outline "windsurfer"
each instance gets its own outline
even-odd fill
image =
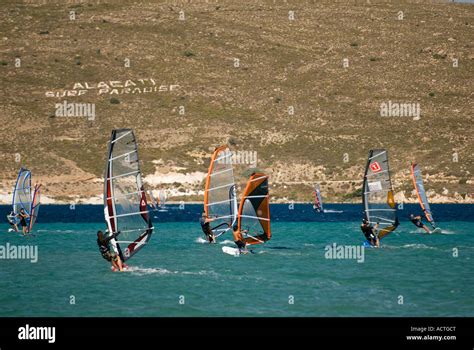
[[[20,220],[20,224],[22,228],[22,232],[24,236],[25,235],[28,233],[27,228],[28,225],[27,224],[26,219],[30,217],[29,216],[22,207],[18,216]]]
[[[246,243],[245,243],[243,238],[242,233],[238,228],[234,228],[233,230],[233,234],[234,242],[237,246],[239,249],[241,253],[246,253]],[[248,231],[244,231],[245,234]]]
[[[110,262],[116,270],[123,271],[123,267],[122,262],[119,256],[115,253],[111,251],[110,246],[110,240],[116,237],[116,234],[110,235],[107,239],[102,231],[97,231],[97,243],[99,247],[99,250],[103,258]]]
[[[422,219],[420,215],[416,216],[414,214],[410,214],[410,220],[415,226],[419,228],[423,228],[428,234],[431,234],[431,232],[427,226],[423,224]]]
[[[378,236],[376,233],[377,229],[379,225],[378,223],[373,227],[369,224],[368,220],[364,218],[361,225],[361,229],[367,241],[373,246],[379,247],[380,245]]]
[[[7,218],[8,222],[15,232],[18,232],[18,228],[16,218],[17,220],[17,215],[13,212],[15,211],[11,211],[9,215],[7,215]]]
[[[210,226],[210,222],[214,221],[216,219],[208,218],[206,217],[206,213],[203,213],[201,218],[200,221],[201,226],[202,230],[206,237],[206,238],[209,242],[210,243],[216,243],[215,237],[213,232]]]

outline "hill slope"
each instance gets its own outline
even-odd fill
[[[0,15],[0,77],[2,88],[0,119],[2,129],[0,167],[4,195],[1,200],[7,201],[20,165],[28,166],[44,185],[44,194],[52,201],[100,201],[106,144],[112,128],[133,127],[138,138],[143,171],[150,187],[167,189],[173,200],[202,200],[202,181],[213,148],[227,141],[240,156],[257,155],[257,164],[241,164],[236,166],[240,186],[254,167],[270,173],[274,200],[310,200],[311,183],[321,181],[323,194],[329,201],[355,201],[369,148],[388,148],[398,199],[414,200],[409,173],[409,164],[413,159],[421,164],[424,174],[430,174],[428,186],[433,201],[472,201],[473,143],[474,6],[468,5],[404,2],[399,5],[379,1],[343,3],[328,1],[261,2],[228,0],[216,2],[150,2],[112,1],[107,4],[99,3],[42,4],[33,0],[20,4],[7,1]],[[55,116],[55,103],[94,103],[96,118]],[[388,102],[419,104],[421,117],[381,117],[380,106]],[[453,67],[453,59],[459,59],[459,67]],[[16,58],[21,59],[21,67],[15,67]]]

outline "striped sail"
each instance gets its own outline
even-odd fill
[[[108,228],[110,234],[117,234],[116,239],[111,239],[111,245],[125,262],[146,245],[152,233],[153,228],[147,204],[146,195],[142,181],[139,163],[137,145],[134,133],[131,129],[112,130],[109,146],[105,173],[104,190],[104,213]]]
[[[380,239],[395,230],[399,223],[398,221],[397,210],[394,198],[394,194],[391,181],[388,157],[388,152],[383,149],[369,150],[367,163],[365,171],[363,189],[363,197],[364,214],[370,225],[374,226],[378,223],[379,224],[377,232]]]
[[[426,192],[424,188],[422,174],[418,164],[412,163],[411,170],[412,178],[414,187],[417,194],[418,200],[421,207],[423,211],[425,216],[434,229],[436,227],[430,207]]]
[[[257,244],[266,242],[271,239],[270,220],[269,193],[268,176],[261,173],[253,173],[249,179],[241,199],[238,215],[238,228],[247,244]]]
[[[21,168],[19,172],[13,193],[13,197],[12,202],[13,212],[16,214],[20,213],[20,209],[24,209],[29,216],[31,208],[32,198],[31,176],[31,172],[25,168]]]
[[[205,187],[204,210],[206,217],[214,220],[209,224],[216,238],[232,228],[236,222],[237,212],[237,202],[235,190],[235,186],[232,161],[232,153],[228,147],[225,145],[217,148],[213,153],[209,167]]]
[[[319,212],[322,212],[323,210],[322,197],[321,198],[320,185],[318,184],[316,184],[314,190],[314,205],[315,209]]]

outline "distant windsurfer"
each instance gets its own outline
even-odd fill
[[[210,226],[210,222],[214,221],[216,219],[208,218],[206,217],[206,213],[203,213],[201,218],[200,221],[201,226],[202,230],[206,237],[209,243],[216,243],[216,240],[213,232]]]
[[[7,215],[7,218],[8,222],[12,228],[15,232],[18,232],[17,219],[17,215],[13,212],[15,211],[11,211],[9,215]]]
[[[379,224],[377,223],[373,228],[370,224],[367,219],[363,218],[361,226],[361,229],[366,239],[370,244],[370,245],[374,246],[378,248],[380,245],[379,239],[377,234],[376,234]]]
[[[113,234],[106,238],[102,231],[97,231],[97,243],[99,247],[99,250],[103,258],[110,262],[116,270],[123,271],[123,266],[122,262],[120,258],[116,253],[111,251],[110,246],[110,240],[116,237],[116,234]]]
[[[431,232],[429,228],[425,225],[424,225],[422,221],[422,217],[420,215],[418,216],[413,215],[415,214],[410,214],[410,220],[416,227],[424,229],[428,234],[431,234]]]
[[[28,234],[28,233],[27,226],[28,228],[27,220],[25,219],[29,218],[29,216],[22,207],[18,216],[20,220],[20,225],[22,228],[22,232],[24,236]]]

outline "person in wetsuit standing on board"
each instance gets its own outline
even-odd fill
[[[233,234],[234,242],[237,246],[241,254],[246,254],[249,252],[246,248],[247,244],[244,239],[241,231],[236,227],[234,227],[233,230]],[[243,233],[247,233],[249,231],[245,230],[244,229]],[[251,251],[250,251],[251,253],[253,252]]]
[[[372,246],[379,247],[379,244],[380,245],[378,236],[375,234],[376,230],[378,227],[378,223],[373,227],[369,224],[368,220],[364,218],[362,221],[361,227],[361,231],[362,231],[366,239]]]
[[[216,240],[213,232],[210,226],[210,222],[214,221],[215,219],[208,218],[206,217],[206,213],[202,213],[202,218],[201,216],[200,222],[202,230],[206,237],[209,243],[216,243]]]
[[[428,234],[431,234],[431,232],[427,226],[423,224],[422,219],[420,215],[418,216],[414,216],[414,214],[410,214],[410,220],[416,227],[424,229]]]
[[[99,230],[97,233],[97,243],[99,247],[99,250],[102,256],[105,260],[109,261],[116,270],[123,271],[123,265],[121,260],[119,256],[115,253],[111,251],[110,246],[110,240],[116,237],[116,234],[110,235],[112,236],[106,238],[103,232]]]
[[[12,228],[10,229],[16,232],[18,232],[17,219],[17,214],[14,213],[14,211],[11,211],[9,215],[7,215],[7,219],[9,224]]]
[[[20,225],[22,228],[22,232],[23,236],[26,236],[28,232],[27,231],[27,227],[28,225],[26,219],[30,217],[22,207],[18,216],[20,220]]]

